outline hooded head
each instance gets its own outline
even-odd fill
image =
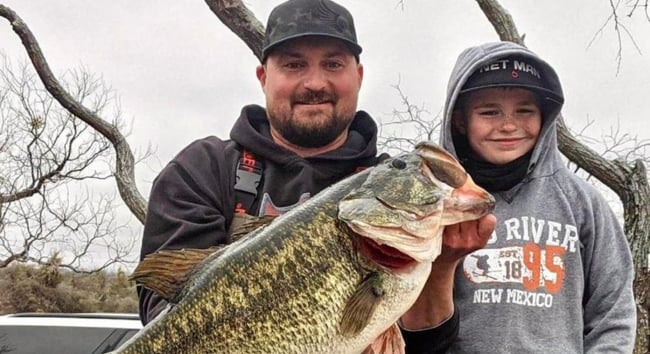
[[[557,149],[555,122],[564,101],[562,89],[557,75],[551,66],[535,54],[526,48],[511,42],[496,42],[466,49],[460,55],[450,78],[443,120],[443,131],[441,135],[441,144],[459,159],[470,173],[475,168],[476,156],[468,145],[466,136],[458,130],[452,119],[466,119],[465,103],[468,97],[481,90],[497,88],[521,88],[534,93],[536,104],[540,110],[542,122],[536,144],[517,164],[518,173],[515,178],[501,187],[507,189],[522,179],[525,174],[531,172],[534,166],[546,156],[551,156],[546,152]],[[499,173],[493,176],[494,170],[490,169],[488,179],[498,180]],[[513,176],[512,170],[503,171],[503,176]],[[502,168],[509,169],[513,166],[494,166],[496,170]],[[482,170],[487,166],[481,165]]]

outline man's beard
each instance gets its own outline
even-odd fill
[[[303,147],[310,148],[318,148],[329,144],[342,134],[348,127],[354,116],[354,112],[342,112],[334,110],[331,117],[324,119],[314,118],[315,122],[296,121],[292,116],[288,117],[292,112],[287,112],[279,117],[275,112],[269,112],[269,118],[272,122],[274,127],[280,134],[285,139],[292,144]],[[301,94],[297,94],[291,97],[291,103],[292,107],[296,104],[307,104],[328,103],[335,105],[339,98],[335,95],[327,93],[323,91],[308,91]],[[323,114],[322,112],[315,112],[314,115]],[[318,121],[318,125],[313,124]]]
[[[325,146],[335,140],[348,127],[348,123],[346,120],[335,117],[335,119],[329,120],[325,126],[315,127],[311,125],[297,124],[294,122],[288,122],[276,128],[282,137],[292,144],[295,145],[307,148],[317,148]]]

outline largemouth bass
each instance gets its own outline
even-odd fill
[[[122,353],[360,353],[370,347],[403,350],[403,342],[395,321],[414,304],[428,277],[432,261],[440,254],[443,226],[481,217],[493,209],[493,197],[476,185],[452,156],[432,143],[420,143],[414,152],[392,158],[334,184],[298,207],[222,249],[163,251],[149,256],[139,264],[132,277],[140,284],[160,293],[172,305],[116,351]]]

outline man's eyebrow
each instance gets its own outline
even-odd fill
[[[299,51],[288,49],[278,50],[278,56],[282,59],[287,58],[300,59],[306,57]],[[343,49],[337,49],[325,53],[324,56],[326,58],[344,57],[349,53]]]
[[[327,52],[325,55],[325,57],[329,58],[336,57],[344,57],[348,55],[348,52],[344,50],[332,50],[334,51]]]
[[[298,51],[293,51],[289,49],[284,49],[286,50],[282,50],[278,51],[279,57],[280,59],[291,58],[303,58],[304,56]]]

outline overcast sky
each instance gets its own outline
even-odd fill
[[[123,118],[132,124],[132,132],[128,139],[133,149],[144,149],[148,144],[156,148],[155,157],[137,167],[136,176],[142,193],[148,195],[151,181],[160,169],[181,149],[195,139],[212,134],[225,139],[242,106],[251,103],[263,104],[263,97],[255,76],[256,59],[250,50],[216,18],[202,0],[123,0],[101,1],[75,0],[0,0],[19,14],[36,36],[53,71],[57,73],[82,66],[88,71],[100,75],[115,91],[120,99]],[[580,129],[589,120],[595,121],[590,133],[596,138],[620,122],[621,130],[650,139],[648,104],[650,100],[650,24],[642,13],[623,20],[642,53],[638,52],[629,38],[623,35],[622,64],[617,75],[617,36],[611,23],[598,33],[610,14],[609,0],[540,1],[532,0],[502,0],[501,4],[510,11],[520,32],[526,34],[526,44],[554,66],[563,84],[566,100],[564,114],[570,127]],[[399,83],[411,101],[428,109],[432,119],[441,111],[449,75],[458,54],[467,46],[499,39],[474,0],[439,1],[403,0],[403,10],[397,0],[338,0],[354,14],[359,41],[363,48],[361,59],[366,68],[359,108],[367,111],[379,121],[390,120],[392,108],[399,108],[400,100],[392,85]],[[0,21],[0,50],[17,62],[25,58],[24,50],[7,21]],[[279,1],[248,0],[246,4],[264,24],[269,12]]]

